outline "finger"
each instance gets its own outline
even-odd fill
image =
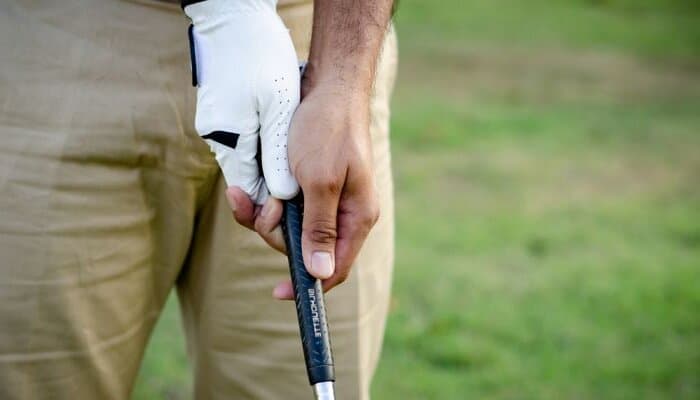
[[[282,201],[271,196],[270,195],[255,220],[254,226],[259,235],[273,248],[283,253],[286,253],[286,248],[281,228],[279,224],[282,216],[283,208]]]
[[[232,210],[235,220],[240,224],[252,230],[255,230],[255,223],[256,215],[258,212],[255,205],[247,193],[238,187],[233,186],[226,189],[226,198]]]
[[[308,272],[313,276],[320,279],[326,279],[333,275],[335,268],[335,250],[337,235],[336,221],[339,198],[343,182],[339,179],[334,177],[328,178],[317,178],[308,187],[304,189],[304,216],[302,230],[302,253]]]
[[[257,133],[240,135],[237,141],[235,149],[210,139],[205,139],[215,153],[216,159],[221,169],[228,187],[234,186],[238,187],[246,193],[254,203],[261,205],[265,202],[268,192],[263,179],[260,175],[260,172],[255,157],[257,153]]]
[[[273,289],[273,297],[280,300],[294,300],[294,294],[291,280],[287,280],[280,283]]]
[[[336,248],[336,268],[339,273],[350,267],[357,257],[372,228],[378,219],[379,215],[379,208],[377,200],[367,199],[363,197],[344,200],[339,212],[338,219],[338,238]]]
[[[340,211],[338,218],[338,237],[336,247],[336,267],[332,276],[323,281],[323,287],[325,292],[347,280],[351,271],[352,265],[356,259],[374,223],[370,222],[371,218],[365,216],[365,210],[359,213],[353,212],[344,212]]]
[[[379,203],[371,176],[361,176],[349,174],[346,190],[347,194],[342,198],[339,206],[338,223],[338,236],[336,246],[336,268],[333,276],[323,282],[326,291],[343,282],[348,278],[351,268],[371,230],[379,218]]]
[[[290,199],[299,192],[299,187],[290,169],[287,152],[288,133],[290,122],[294,112],[300,101],[300,79],[295,55],[290,53],[289,57],[280,57],[280,61],[269,66],[270,70],[266,75],[270,77],[268,82],[259,82],[260,135],[262,151],[262,165],[267,186],[272,196],[281,199]],[[293,53],[293,46],[289,48]]]

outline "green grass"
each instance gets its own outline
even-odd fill
[[[394,290],[383,355],[372,387],[375,399],[695,399],[700,397],[700,89],[700,9],[695,1],[629,0],[490,1],[444,0],[435,2],[402,0],[397,17],[401,48],[401,68],[394,102],[392,128],[397,207],[397,257]],[[170,301],[151,342],[135,393],[136,399],[188,398],[189,380],[175,302]]]
[[[413,46],[438,47],[448,45],[463,49],[465,44],[478,44],[495,47],[519,45],[527,48],[556,46],[570,48],[667,56],[696,55],[700,46],[699,3],[692,0],[534,0],[527,1],[507,0],[442,0],[435,2],[416,0],[401,0],[397,17],[404,40],[410,40]]]

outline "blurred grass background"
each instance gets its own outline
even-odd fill
[[[700,2],[689,0],[447,0],[435,1],[401,0],[396,19],[400,45],[400,71],[393,103],[392,129],[397,207],[397,257],[394,291],[383,356],[372,388],[375,399],[700,399]],[[176,303],[171,298],[151,340],[135,392],[135,399],[185,399],[191,387]]]

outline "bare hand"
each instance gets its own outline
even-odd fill
[[[350,94],[338,86],[319,86],[305,96],[293,117],[289,133],[288,155],[293,174],[301,186],[305,198],[302,244],[305,263],[311,275],[323,280],[324,289],[328,290],[344,281],[348,276],[352,264],[369,232],[378,219],[379,207],[374,185],[367,96]],[[234,215],[238,222],[256,231],[274,248],[284,251],[284,242],[278,225],[282,212],[282,202],[271,197],[263,207],[255,207],[245,193],[235,188],[230,188],[226,193],[235,210]],[[278,299],[293,299],[293,292],[290,280],[278,284],[273,293]]]

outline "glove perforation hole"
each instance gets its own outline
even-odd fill
[[[280,109],[278,117],[281,120],[276,123],[277,128],[275,134],[276,137],[288,138],[288,131],[284,129],[289,127],[289,117],[292,115],[290,91],[288,86],[284,84],[286,76],[280,76],[274,80],[274,86],[279,96],[278,98]],[[288,161],[287,150],[287,144],[285,140],[275,146],[278,149],[273,156],[278,168],[274,168],[278,172],[290,172],[288,165],[280,163],[280,161]]]

